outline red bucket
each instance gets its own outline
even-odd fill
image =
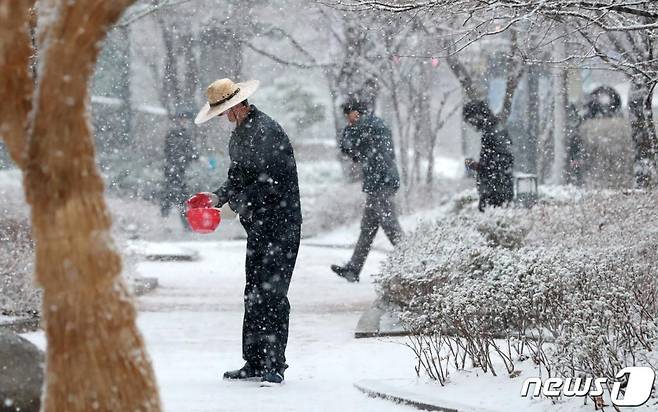
[[[214,205],[211,197],[204,193],[198,193],[186,200],[186,209],[187,211],[200,208],[212,208]]]
[[[217,228],[221,221],[221,213],[219,209],[215,208],[196,208],[187,210],[186,217],[190,228],[195,232],[203,234],[212,233]]]

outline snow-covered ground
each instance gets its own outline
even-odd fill
[[[292,307],[286,383],[278,388],[260,388],[257,384],[226,382],[221,379],[222,372],[242,366],[241,351],[242,291],[244,284],[244,259],[246,245],[244,241],[173,242],[163,243],[134,242],[133,247],[147,251],[183,248],[199,252],[200,260],[192,262],[140,262],[137,268],[140,275],[159,278],[160,286],[156,291],[138,299],[139,316],[138,321],[154,365],[165,409],[170,412],[253,411],[411,411],[416,409],[379,399],[369,398],[354,387],[355,382],[372,379],[388,382],[398,382],[397,387],[403,391],[411,390],[419,394],[421,399],[439,399],[448,405],[456,404],[493,411],[582,412],[592,410],[591,402],[586,406],[578,398],[554,405],[548,400],[523,399],[519,395],[524,377],[534,376],[532,364],[525,365],[523,375],[514,379],[478,375],[477,371],[454,374],[446,388],[416,380],[412,352],[404,346],[405,338],[353,339],[354,330],[359,317],[376,296],[370,277],[378,268],[388,246],[383,235],[379,234],[376,245],[367,262],[361,284],[349,284],[332,274],[329,264],[343,262],[349,258],[352,249],[338,246],[351,244],[357,237],[357,226],[353,225],[318,238],[303,240],[289,295]],[[405,229],[410,230],[420,217],[429,219],[438,215],[438,211],[402,218]],[[45,347],[43,332],[24,335],[40,346]]]
[[[411,352],[394,340],[355,340],[353,336],[355,325],[361,313],[373,300],[374,292],[367,276],[362,283],[353,285],[335,277],[328,267],[331,263],[344,261],[349,255],[348,250],[302,246],[289,295],[292,307],[286,384],[280,388],[260,388],[251,384],[225,382],[219,379],[224,370],[240,367],[243,363],[241,356],[242,291],[244,286],[244,258],[246,243],[238,242],[187,243],[182,246],[200,252],[201,260],[193,263],[142,263],[138,269],[143,275],[159,277],[161,287],[154,293],[139,299],[140,316],[139,321],[155,366],[166,411],[321,411],[349,410],[370,411],[400,410],[400,406],[368,398],[352,387],[355,379],[370,377],[395,377],[404,369],[411,377]],[[366,274],[376,270],[381,254],[375,252],[368,263]]]
[[[368,398],[352,386],[356,380],[367,378],[381,378],[414,377],[412,352],[401,344],[404,339],[353,339],[354,330],[359,317],[376,296],[368,275],[375,271],[384,255],[374,250],[366,264],[363,282],[351,285],[336,277],[329,269],[330,263],[341,263],[350,257],[351,250],[302,245],[289,296],[292,307],[286,384],[278,388],[261,388],[253,384],[222,381],[221,374],[226,370],[242,366],[241,352],[242,292],[244,285],[244,260],[246,243],[242,241],[220,242],[186,242],[177,245],[200,252],[201,260],[194,262],[145,262],[138,265],[141,275],[158,277],[160,285],[156,291],[137,300],[140,313],[138,320],[154,364],[166,412],[248,411],[401,411],[413,409],[381,400]],[[43,334],[27,334],[30,339],[43,346]]]
[[[191,262],[139,262],[135,269],[142,276],[159,278],[159,289],[136,300],[139,311],[138,322],[153,361],[165,409],[169,412],[252,411],[411,411],[416,409],[383,400],[370,398],[353,387],[356,382],[375,379],[381,382],[396,382],[399,390],[417,392],[422,399],[440,399],[448,404],[460,404],[492,411],[581,412],[592,410],[591,402],[585,406],[579,398],[553,405],[549,400],[525,400],[519,396],[523,379],[535,373],[532,364],[523,365],[523,374],[515,379],[478,375],[475,370],[453,374],[446,387],[416,379],[413,354],[404,344],[407,338],[353,339],[358,318],[376,297],[371,275],[378,271],[386,252],[393,250],[382,232],[378,233],[360,284],[350,284],[336,277],[328,267],[334,263],[344,263],[350,256],[360,230],[358,221],[303,240],[289,295],[292,307],[286,384],[277,388],[260,388],[256,384],[227,382],[220,379],[223,371],[241,367],[241,328],[243,311],[244,265],[246,242],[225,235],[241,230],[237,221],[227,218],[214,236],[182,235],[173,229],[164,234],[177,241],[126,240],[122,245],[138,255],[184,249],[198,253],[201,259]],[[404,231],[412,231],[420,221],[441,218],[455,205],[449,204],[400,218]],[[24,335],[40,346],[45,347],[43,332]],[[4,174],[13,184],[20,176]],[[573,194],[560,192],[561,197],[570,198]]]
[[[398,380],[400,390],[413,389],[422,396],[479,407],[494,411],[584,411],[590,409],[577,402],[555,406],[548,401],[524,400],[518,396],[523,378],[457,375],[444,389],[436,384],[415,383],[414,360],[411,351],[404,346],[405,338],[353,339],[354,330],[359,317],[375,297],[370,275],[375,272],[384,256],[383,252],[375,249],[368,259],[361,284],[350,284],[336,277],[329,269],[329,264],[344,262],[352,251],[348,249],[318,246],[319,241],[307,240],[302,244],[289,295],[292,307],[286,383],[279,388],[261,388],[253,383],[224,382],[221,378],[222,372],[242,366],[241,351],[242,291],[244,284],[244,258],[246,243],[241,241],[159,243],[146,246],[149,251],[182,247],[199,252],[201,259],[194,262],[141,262],[137,269],[141,275],[159,278],[160,286],[156,291],[138,299],[139,316],[138,322],[153,361],[165,410],[171,412],[260,411],[411,411],[416,409],[379,399],[369,398],[354,387],[354,383],[365,379]],[[43,332],[24,335],[41,347],[45,346]],[[350,230],[343,228],[342,239],[350,241]],[[382,246],[386,239],[378,234],[378,243]],[[327,238],[340,238],[338,230]],[[481,394],[476,397],[468,396],[476,390]],[[411,218],[406,218],[405,226],[411,226]],[[135,242],[135,247],[144,246],[144,242]]]

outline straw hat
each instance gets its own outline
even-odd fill
[[[240,83],[235,83],[229,79],[220,79],[209,85],[206,92],[207,99],[208,101],[197,115],[195,120],[195,124],[199,124],[203,123],[235,106],[250,97],[257,89],[260,83],[257,79]]]

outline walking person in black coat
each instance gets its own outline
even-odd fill
[[[394,201],[394,197],[400,185],[391,130],[386,125],[383,120],[371,113],[365,104],[354,99],[351,99],[342,106],[348,122],[341,140],[340,150],[362,166],[363,182],[362,190],[366,193],[366,203],[361,225],[361,232],[352,256],[349,262],[342,266],[332,264],[331,269],[338,275],[351,282],[357,282],[380,225],[393,245],[397,244],[403,233],[399,223]]]
[[[291,144],[286,134],[278,123],[249,103],[247,99],[259,86],[258,80],[235,84],[227,78],[211,83],[207,91],[208,102],[194,121],[198,124],[225,114],[230,122],[236,125],[230,139],[229,152],[231,162],[226,182],[215,192],[211,194],[217,207],[227,203],[240,217],[240,221],[247,233],[246,284],[244,297],[245,307],[242,342],[245,364],[241,369],[224,373],[224,379],[258,379],[268,383],[282,383],[287,366],[285,355],[288,337],[290,307],[287,294],[299,247],[302,221],[296,164]]]
[[[477,187],[480,198],[478,208],[482,213],[487,206],[501,206],[513,199],[514,194],[512,173],[514,160],[510,149],[511,143],[508,133],[484,101],[473,101],[466,104],[463,109],[463,117],[466,122],[482,133],[480,159],[478,163],[467,158],[466,167],[477,172]]]

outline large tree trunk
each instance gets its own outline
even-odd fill
[[[33,2],[25,0],[1,0],[0,8],[0,78],[17,80],[8,87],[0,88],[0,99],[22,103],[17,113],[0,112],[0,124],[6,123],[11,127],[3,136],[14,159],[24,171],[26,196],[32,207],[33,236],[36,243],[36,278],[44,290],[43,317],[48,342],[46,379],[43,411],[159,411],[160,407],[153,371],[135,322],[136,312],[125,284],[120,275],[122,263],[109,234],[111,223],[103,196],[103,184],[96,167],[92,136],[86,112],[88,83],[99,51],[98,46],[108,29],[133,0],[91,1],[44,0],[40,2],[40,9],[49,13],[38,43],[40,48],[38,90],[33,100],[32,124],[28,124],[27,99],[33,83],[29,76],[30,36],[25,22]]]
[[[34,85],[31,66],[33,51],[32,44],[31,9],[36,0],[0,0],[0,98],[2,102],[0,106],[0,138],[4,140],[11,157],[18,166],[23,169],[26,164],[26,158],[28,115],[32,108],[31,98],[34,91]]]
[[[629,100],[629,109],[632,137],[635,148],[634,170],[636,187],[641,188],[649,188],[655,183],[656,173],[656,151],[658,148],[658,142],[653,117],[652,104],[653,86],[636,80],[632,82]]]

